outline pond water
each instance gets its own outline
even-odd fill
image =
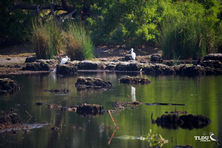
[[[221,116],[222,110],[222,76],[197,77],[193,78],[186,77],[166,76],[160,76],[156,77],[150,76],[141,76],[151,80],[151,83],[147,85],[128,85],[119,83],[117,80],[126,74],[104,73],[88,73],[83,76],[88,76],[99,77],[112,82],[113,86],[110,90],[102,91],[83,91],[79,92],[75,87],[77,76],[71,77],[55,77],[52,75],[41,75],[19,76],[13,77],[23,88],[13,96],[4,96],[0,98],[0,106],[1,110],[8,110],[11,108],[18,108],[25,117],[26,112],[31,114],[34,120],[38,123],[48,122],[49,125],[42,128],[34,129],[27,133],[19,132],[17,134],[7,133],[0,133],[0,147],[9,148],[13,147],[52,148],[76,147],[91,148],[118,147],[137,148],[149,147],[148,141],[120,139],[120,137],[125,135],[132,136],[145,136],[151,129],[153,133],[161,134],[164,138],[168,140],[168,143],[162,146],[171,148],[177,145],[191,145],[196,148],[199,147],[203,148],[218,147],[215,142],[204,142],[196,141],[194,136],[209,136],[209,132],[213,132],[222,142],[222,120]],[[44,102],[48,104],[60,104],[64,106],[70,106],[86,102],[103,105],[105,109],[114,109],[113,104],[116,101],[134,101],[136,100],[145,104],[134,109],[130,109],[112,114],[119,128],[114,134],[114,138],[108,143],[109,139],[114,132],[113,123],[108,113],[94,117],[83,117],[74,112],[64,112],[56,110],[49,110],[46,105],[38,106],[34,104],[37,102]],[[201,129],[195,129],[191,130],[179,128],[177,129],[166,129],[151,123],[151,113],[154,119],[161,116],[167,111],[184,111],[196,115],[203,115],[209,118],[211,121],[209,125]],[[68,89],[71,91],[66,95],[59,95],[43,91],[46,89]],[[147,106],[145,103],[153,103],[155,102],[168,103],[176,103],[185,104],[185,106]],[[60,130],[52,130],[51,127],[60,127]]]

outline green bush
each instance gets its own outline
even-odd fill
[[[211,16],[211,19],[205,16],[205,12],[204,8],[200,5],[195,3],[188,3],[182,2],[184,3],[178,3],[174,9],[175,4],[168,7],[168,13],[164,15],[161,25],[161,29],[160,44],[163,51],[163,55],[165,59],[176,58],[183,58],[181,59],[192,58],[197,59],[202,57],[206,54],[213,51],[215,47],[215,36],[214,25],[217,20]]]

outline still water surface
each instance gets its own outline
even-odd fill
[[[209,135],[209,132],[212,132],[222,141],[222,76],[197,77],[193,78],[184,77],[166,76],[155,77],[149,76],[142,76],[150,79],[151,83],[147,85],[130,85],[120,84],[117,80],[123,76],[123,74],[91,73],[83,76],[88,76],[99,77],[112,82],[113,86],[112,89],[105,91],[84,91],[78,92],[74,85],[78,76],[72,77],[55,77],[51,75],[18,76],[14,77],[22,87],[21,91],[12,96],[5,96],[0,98],[0,106],[1,110],[8,110],[13,107],[17,107],[25,115],[25,111],[29,112],[38,123],[44,122],[48,122],[50,125],[40,129],[34,129],[27,133],[19,132],[17,134],[5,133],[0,133],[0,147],[9,148],[15,147],[18,148],[22,147],[33,148],[69,148],[73,147],[82,148],[102,148],[106,147],[121,148],[141,148],[150,147],[147,141],[118,139],[118,137],[123,135],[136,136],[145,136],[152,128],[152,132],[160,134],[169,142],[162,147],[172,148],[177,145],[191,145],[196,148],[203,148],[218,147],[215,142],[203,142],[195,141],[194,136],[198,136]],[[145,103],[163,102],[164,103],[182,103],[186,106],[147,106],[144,104],[135,109],[131,109],[116,113],[112,113],[119,127],[114,136],[110,144],[108,144],[109,139],[114,131],[113,127],[113,123],[110,117],[107,113],[96,117],[84,117],[79,115],[74,112],[63,112],[54,110],[50,110],[45,106],[38,106],[34,104],[37,102],[44,102],[48,104],[60,104],[64,106],[70,106],[86,102],[103,105],[105,109],[114,109],[112,104],[116,101],[134,101],[136,100]],[[175,110],[188,112],[195,115],[200,114],[208,117],[212,121],[209,125],[201,129],[188,130],[179,128],[176,130],[164,129],[151,122],[151,115],[153,112],[153,119],[159,117],[167,111],[175,111]],[[66,95],[57,95],[43,91],[46,89],[68,89],[71,91]],[[50,128],[55,126],[60,127],[60,130],[55,131]]]

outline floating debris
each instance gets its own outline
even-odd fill
[[[2,78],[4,79],[0,79],[0,95],[12,94],[18,90],[19,90],[19,87],[15,81],[8,78]]]
[[[190,130],[195,128],[196,129],[203,128],[207,126],[210,122],[210,119],[202,115],[193,115],[191,114],[187,115],[183,115],[179,116],[178,114],[170,114],[168,115],[163,115],[155,120],[152,119],[152,122],[153,124],[157,124],[157,126],[161,126],[162,128],[173,129],[178,129],[179,127],[185,129],[190,129]],[[152,114],[151,117],[152,118]]]
[[[187,145],[177,145],[173,148],[193,148],[193,146]]]
[[[185,104],[181,104],[169,103],[145,103],[145,105],[152,106],[158,105],[162,105],[175,106],[185,106]]]
[[[65,94],[69,93],[69,89],[45,89],[44,92],[56,93],[60,93]]]

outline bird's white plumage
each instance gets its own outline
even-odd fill
[[[64,64],[69,60],[71,59],[67,56],[64,58],[63,57],[60,63],[60,64]]]
[[[131,56],[134,61],[136,58],[136,54],[133,50],[135,49],[131,48]]]

